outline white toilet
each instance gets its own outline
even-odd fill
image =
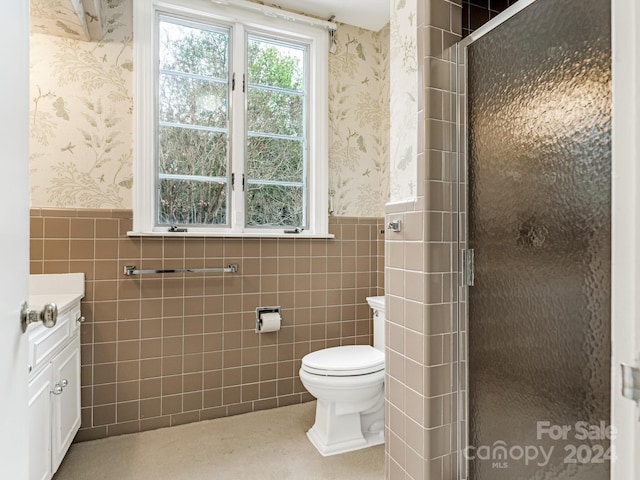
[[[385,302],[384,296],[368,297],[367,301],[373,310],[374,336],[374,346],[362,345],[333,347],[310,353],[303,357],[299,375],[304,386],[317,400],[315,423],[307,433],[308,438],[323,456],[338,454],[384,443],[384,386],[385,362],[384,345]]]

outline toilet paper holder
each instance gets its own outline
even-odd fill
[[[281,314],[281,306],[274,306],[270,307],[256,307],[256,324],[255,333],[261,333],[261,315],[267,313],[276,313]]]

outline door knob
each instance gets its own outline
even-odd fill
[[[52,328],[57,322],[58,309],[56,304],[52,302],[45,304],[42,310],[32,310],[28,307],[28,303],[24,302],[22,305],[20,315],[21,319],[22,331],[25,332],[28,326],[32,323],[42,322],[46,328]]]

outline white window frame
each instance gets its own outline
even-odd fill
[[[295,42],[308,44],[308,107],[307,140],[308,144],[306,173],[307,195],[307,228],[295,236],[329,238],[328,227],[328,34],[326,29],[288,21],[230,6],[218,5],[206,0],[135,0],[134,7],[134,135],[133,231],[128,234],[132,236],[188,236],[265,237],[292,236],[285,233],[283,228],[251,228],[244,225],[244,195],[241,184],[245,166],[230,160],[229,167],[235,175],[235,188],[229,192],[229,226],[204,227],[187,225],[187,232],[168,232],[167,226],[156,226],[156,148],[155,140],[157,92],[155,73],[156,42],[159,13],[203,23],[211,22],[232,27],[232,46],[244,41],[247,32],[275,36]],[[233,119],[230,150],[244,149],[245,125]],[[230,102],[246,102],[246,96],[240,87],[230,93]],[[235,57],[230,63],[244,66],[242,49],[232,47],[231,55]],[[236,82],[241,84],[244,72],[236,71]]]

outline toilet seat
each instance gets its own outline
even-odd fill
[[[357,376],[370,374],[384,370],[385,366],[385,358],[384,353],[368,345],[352,345],[346,346],[333,347],[320,350],[305,355],[302,360],[302,370],[308,373],[321,376],[338,377]]]

